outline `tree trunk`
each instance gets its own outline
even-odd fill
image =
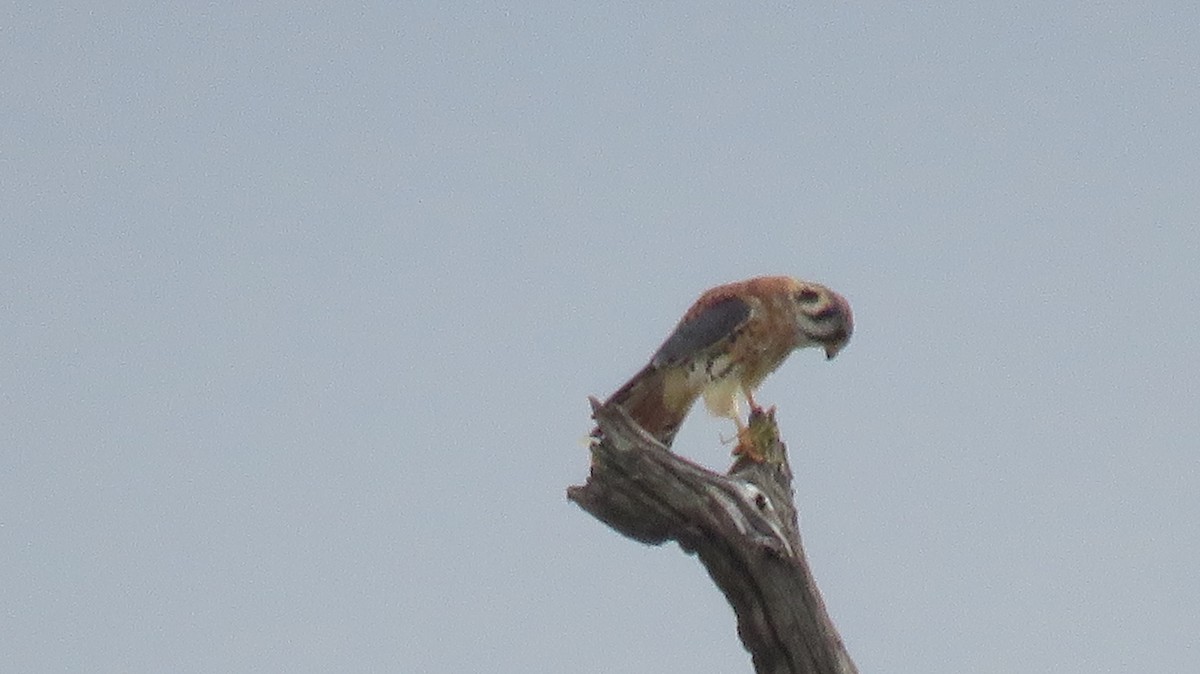
[[[618,532],[643,543],[657,545],[674,539],[687,553],[695,553],[736,612],[739,636],[752,657],[757,674],[858,674],[829,617],[806,560],[801,543],[792,493],[792,475],[774,418],[774,410],[753,412],[750,419],[750,442],[727,475],[719,475],[679,457],[643,431],[618,405],[604,406],[592,398],[600,438],[593,444],[591,473],[585,485],[568,488],[568,498]]]

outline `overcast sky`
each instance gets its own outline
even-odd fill
[[[220,2],[7,4],[0,11],[0,478],[0,672],[751,672],[729,608],[694,557],[625,540],[565,500],[565,488],[587,477],[588,395],[606,396],[643,364],[701,290],[755,274],[791,274],[840,290],[855,307],[856,335],[836,361],[800,351],[761,388],[759,401],[776,405],[791,455],[804,544],[832,615],[862,672],[1200,672],[1200,348],[1200,11],[1195,3],[856,5],[763,3],[268,4]],[[676,450],[719,471],[728,468],[730,425],[696,411],[680,432]]]

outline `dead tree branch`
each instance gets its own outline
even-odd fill
[[[858,673],[830,619],[803,552],[792,495],[792,478],[784,444],[780,441],[773,411],[752,414],[750,427],[757,460],[743,454],[726,475],[717,474],[679,457],[648,435],[618,406],[603,407],[596,399],[591,400],[601,439],[593,445],[591,473],[585,485],[568,488],[568,498],[623,535],[653,546],[672,540],[698,557],[735,611],[740,639],[751,654],[757,674],[854,674]]]

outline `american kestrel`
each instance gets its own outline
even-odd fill
[[[714,415],[734,420],[741,440],[746,430],[738,409],[737,396],[742,393],[752,410],[758,409],[752,395],[765,377],[778,368],[793,350],[811,346],[821,346],[830,360],[847,344],[854,326],[850,306],[841,295],[822,285],[783,276],[769,276],[749,279],[712,288],[701,295],[642,370],[608,399],[607,404],[620,404],[641,427],[668,447],[696,399],[703,395],[707,409]]]

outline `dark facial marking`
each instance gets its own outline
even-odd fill
[[[806,288],[797,292],[794,297],[797,302],[801,304],[812,304],[820,300],[820,295],[817,291]]]
[[[813,318],[821,321],[832,318],[841,314],[841,308],[835,303],[830,303],[813,315]]]

